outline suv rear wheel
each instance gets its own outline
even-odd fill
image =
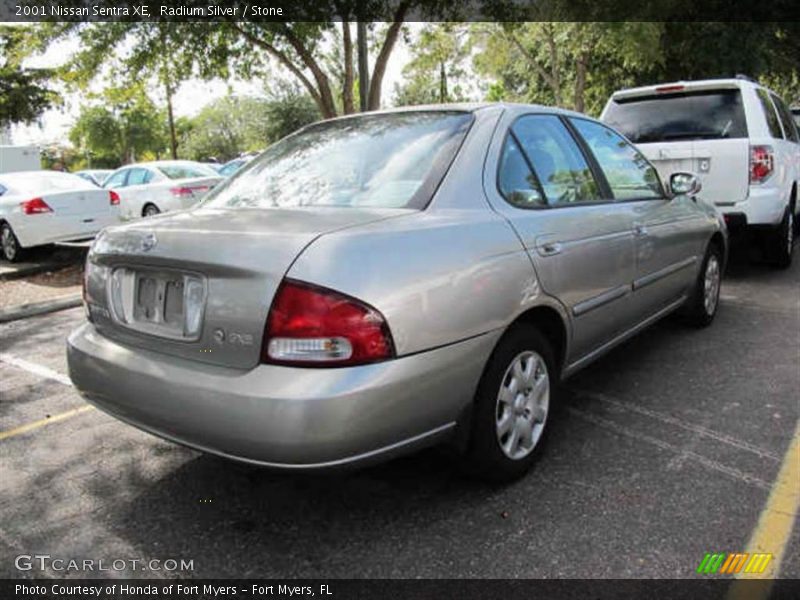
[[[771,258],[774,264],[779,268],[786,269],[792,264],[795,226],[793,209],[790,205],[786,211],[783,219],[781,223],[772,234],[768,242]]]

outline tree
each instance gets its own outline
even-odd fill
[[[409,105],[465,101],[468,98],[463,84],[466,76],[465,62],[471,50],[468,27],[464,24],[448,22],[426,24],[410,47],[411,59],[403,69],[404,83],[395,87],[395,105]]]
[[[46,85],[51,76],[51,72],[47,70],[24,69],[21,65],[20,47],[23,37],[23,29],[19,27],[0,26],[0,128],[17,123],[27,123],[35,120],[59,99],[58,95]]]
[[[597,112],[612,91],[633,81],[636,74],[647,65],[659,65],[662,59],[659,45],[662,24],[647,22],[524,22],[526,23],[476,24],[473,28],[473,35],[482,50],[476,54],[475,67],[479,73],[493,77],[492,93],[495,97],[567,107],[582,112],[586,111]]]
[[[86,162],[94,166],[115,167],[138,159],[159,158],[167,145],[167,133],[163,114],[146,95],[141,84],[132,86],[107,88],[93,103],[84,105],[76,122],[70,131],[69,138],[72,143],[85,158]]]
[[[375,53],[368,88],[368,110],[380,109],[383,82],[387,66],[407,17],[414,10],[421,14],[438,14],[459,4],[453,0],[324,0],[301,8],[307,20],[291,22],[252,21],[231,19],[217,22],[155,22],[139,21],[44,23],[38,25],[30,47],[41,50],[56,41],[72,35],[79,35],[82,49],[62,72],[65,78],[76,80],[95,76],[104,65],[115,59],[131,74],[137,77],[157,74],[167,94],[168,102],[178,83],[190,75],[227,78],[234,73],[246,79],[264,72],[273,62],[293,77],[312,98],[324,119],[354,112],[354,87],[362,83],[355,80],[352,23],[358,19],[389,19],[385,22],[369,24],[371,43]],[[186,0],[185,7],[209,4],[200,0]],[[63,0],[62,5],[80,4],[81,0]]]

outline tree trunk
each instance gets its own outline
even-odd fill
[[[172,89],[170,84],[168,81],[165,85],[166,92],[167,110],[168,121],[170,137],[170,147],[172,159],[177,161],[177,149],[178,145],[175,126],[174,117],[172,98]]]
[[[281,29],[282,34],[297,53],[303,63],[309,70],[313,76],[316,82],[323,110],[323,118],[331,118],[337,116],[337,111],[330,85],[329,79],[311,53],[288,25]]]
[[[379,110],[381,102],[381,93],[382,83],[388,61],[398,37],[407,12],[410,6],[410,1],[406,0],[399,4],[394,16],[393,21],[388,30],[383,44],[376,60],[373,70],[369,88],[369,97],[368,106],[369,110]]]
[[[576,63],[576,77],[575,81],[573,105],[575,111],[580,112],[584,112],[585,108],[585,95],[586,79],[588,59],[588,53],[582,52]]]
[[[443,104],[447,102],[448,95],[447,82],[446,71],[444,62],[440,62],[440,79],[439,102]]]
[[[370,84],[369,79],[368,56],[367,30],[365,22],[359,21],[357,25],[358,66],[359,80],[359,89],[360,111],[367,111],[369,106],[369,92]]]
[[[344,79],[342,96],[344,114],[351,114],[355,112],[353,96],[354,79],[353,66],[353,47],[349,21],[342,20],[343,36],[344,64]]]

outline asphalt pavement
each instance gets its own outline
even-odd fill
[[[742,552],[759,526],[797,426],[800,383],[800,256],[789,272],[743,261],[733,264],[723,286],[721,311],[711,329],[694,330],[669,317],[567,381],[546,454],[527,477],[509,486],[492,487],[461,476],[445,453],[429,451],[364,470],[334,476],[283,474],[230,463],[164,442],[86,406],[66,379],[65,336],[84,320],[81,307],[0,325],[0,577],[93,576],[89,573],[18,571],[14,557],[39,553],[62,558],[192,560],[192,570],[156,572],[126,568],[115,575],[150,577],[540,577],[691,578],[706,552]],[[782,555],[780,577],[800,577],[800,532],[795,528]]]

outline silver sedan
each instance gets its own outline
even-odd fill
[[[692,173],[676,173],[665,183],[646,159],[618,133],[585,115],[535,106],[497,104],[404,109],[349,117],[314,124],[281,141],[217,188],[195,209],[110,228],[95,241],[86,265],[85,300],[88,321],[68,338],[68,358],[71,378],[88,401],[123,421],[174,442],[233,459],[276,468],[307,469],[363,464],[442,442],[454,446],[475,473],[504,481],[522,475],[541,453],[561,381],[649,325],[679,308],[694,325],[706,326],[714,319],[727,251],[726,229],[716,212],[696,197],[700,186]]]

